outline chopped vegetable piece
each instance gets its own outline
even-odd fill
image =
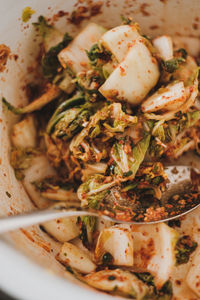
[[[173,45],[171,37],[166,35],[165,35],[158,37],[153,40],[153,44],[156,49],[157,49],[160,56],[166,61],[173,59]]]
[[[78,224],[79,224],[81,233],[80,234],[80,239],[81,239],[83,244],[86,248],[90,249],[93,241],[93,234],[95,229],[96,219],[95,217],[89,216],[79,217]]]
[[[54,127],[60,119],[64,116],[63,112],[67,111],[67,109],[77,106],[83,103],[85,100],[84,96],[79,94],[75,94],[72,98],[69,98],[65,100],[59,105],[50,119],[47,125],[47,131],[48,135],[54,128]]]
[[[107,164],[105,163],[97,163],[95,164],[87,164],[85,165],[85,169],[82,169],[83,179],[82,177],[83,182],[85,177],[85,179],[87,178],[98,173],[101,174],[105,174],[107,168]]]
[[[42,61],[42,69],[44,77],[51,79],[56,76],[58,72],[61,67],[60,63],[57,56],[58,56],[59,52],[67,46],[72,40],[72,38],[66,33],[64,36],[62,41],[56,45],[51,47],[45,55],[43,56]]]
[[[150,136],[148,135],[142,139],[133,149],[132,153],[134,160],[135,160],[131,166],[131,170],[132,172],[131,177],[134,177],[140,165],[144,159],[145,155],[149,145],[150,140]]]
[[[125,101],[133,105],[137,105],[142,102],[144,98],[148,93],[156,84],[158,80],[159,76],[159,71],[156,59],[152,57],[151,53],[145,44],[144,40],[140,39],[137,39],[134,44],[129,50],[125,58],[111,74],[105,82],[99,89],[100,93],[109,100],[113,101],[118,100]]]
[[[200,280],[199,276],[200,268],[200,249],[198,245],[198,248],[197,248],[193,258],[188,272],[186,278],[186,282],[190,289],[196,294],[199,299],[200,295]]]
[[[71,204],[77,203],[77,205],[80,205],[80,202],[75,191],[77,187],[73,184],[69,182],[63,181],[59,178],[53,177],[47,177],[40,180],[34,181],[33,183],[36,189],[40,191],[42,196],[50,200],[59,201],[65,201],[70,204],[73,205]]]
[[[175,264],[175,248],[178,235],[176,231],[163,223],[160,223],[155,225],[141,225],[132,232],[134,247],[134,263],[135,267],[145,272],[150,272],[155,277],[154,280],[156,288],[160,289],[163,285],[169,278],[172,273],[173,268]]]
[[[43,95],[42,95],[26,106],[22,108],[17,108],[15,107],[11,104],[4,98],[2,98],[2,101],[7,108],[15,114],[23,114],[30,113],[34,111],[39,110],[44,106],[59,96],[61,92],[59,88],[53,85],[51,85]]]
[[[162,61],[162,66],[165,71],[169,73],[173,73],[174,72],[178,69],[180,64],[186,61],[184,60],[186,59],[179,57],[181,58],[173,58],[169,60],[165,61]]]
[[[177,82],[168,85],[165,87],[161,88],[155,93],[144,101],[142,105],[142,110],[144,113],[153,112],[161,110],[170,111],[176,110],[185,102],[187,97],[183,82]]]
[[[68,218],[62,218],[46,222],[42,224],[42,225],[46,232],[47,232],[58,241],[63,243],[66,242],[67,242],[75,238],[79,235],[79,229],[76,223],[76,217],[72,217]]]
[[[178,48],[180,49],[176,50],[176,53],[180,53],[180,54],[185,60],[187,58],[188,54],[186,50],[187,49],[182,48]]]
[[[172,285],[171,281],[168,280],[162,287],[158,292],[158,294],[156,298],[158,300],[171,300],[173,297],[173,292]]]
[[[106,30],[102,27],[94,23],[90,23],[82,30],[68,46],[59,53],[58,58],[61,64],[64,68],[68,67],[76,74],[89,68],[89,61],[86,52],[86,50],[90,50],[91,46],[97,42],[105,31]]]
[[[109,189],[115,185],[116,185],[116,182],[110,177],[112,176],[107,177],[99,174],[96,174],[88,179],[86,182],[82,183],[77,191],[79,199],[81,200],[81,205],[84,206],[88,206],[92,208],[98,209],[102,200],[103,200],[106,194],[109,193]]]
[[[23,22],[25,22],[25,23],[29,21],[31,17],[35,12],[35,10],[34,10],[30,7],[25,7],[22,12],[22,17],[21,17]]]
[[[55,170],[50,164],[46,156],[40,154],[32,158],[29,168],[25,168],[23,171],[23,184],[26,191],[30,197],[30,198],[38,208],[42,209],[46,208],[51,205],[52,205],[52,201],[49,200],[41,196],[41,194],[39,190],[35,188],[34,182],[41,180],[46,177],[51,176],[55,176]]]
[[[73,268],[82,273],[87,274],[95,271],[96,267],[96,266],[88,256],[80,249],[76,246],[70,243],[66,242],[65,242],[61,248],[59,255],[57,257],[58,260],[64,264]]]
[[[48,52],[51,48],[60,43],[63,39],[63,35],[61,32],[51,25],[48,24],[44,16],[39,16],[38,21],[39,22],[33,23],[33,25],[39,33],[43,40],[44,44],[45,51]]]
[[[140,165],[144,159],[147,150],[149,145],[150,139],[150,135],[148,135],[145,137],[134,146],[133,146],[131,150],[131,146],[126,140],[125,142],[121,141],[116,142],[113,146],[112,150],[111,151],[111,156],[118,166],[123,174],[122,176],[125,177],[129,177],[129,179],[133,179]]]
[[[183,264],[188,262],[191,254],[195,251],[197,247],[197,243],[191,240],[190,236],[182,236],[177,242],[175,250],[176,252],[176,264],[178,265]]]
[[[154,285],[154,278],[151,274],[147,272],[137,273],[135,271],[135,275],[141,280],[145,283],[149,285],[155,286]]]
[[[182,80],[186,86],[192,85],[194,82],[195,77],[196,79],[197,65],[195,61],[192,57],[188,55],[187,58],[183,59],[185,60],[185,62],[181,64],[177,70],[173,75],[174,79],[177,80]]]
[[[111,57],[110,53],[107,52],[101,47],[97,44],[94,44],[90,49],[89,51],[86,51],[87,54],[91,64],[94,66],[96,66],[98,62],[98,60],[109,61],[110,59],[110,55]]]
[[[97,261],[99,264],[104,263],[105,265],[105,259],[104,255],[107,253],[111,254],[112,258],[112,264],[117,265],[129,266],[133,266],[133,240],[131,235],[126,228],[122,228],[117,226],[113,226],[113,227],[103,229],[100,234],[98,238],[97,244],[95,250],[95,257]],[[104,256],[104,260],[103,262],[103,258]],[[109,261],[110,265],[111,261]]]
[[[69,70],[64,70],[60,72],[54,77],[52,82],[56,85],[63,91],[67,94],[71,94],[74,90],[75,89],[75,85],[73,81],[73,79],[70,75],[68,71]]]
[[[67,140],[74,136],[77,133],[84,127],[81,125],[88,121],[91,114],[91,112],[86,107],[85,109],[80,107],[81,108],[72,108],[67,110],[62,116],[55,126],[54,132],[54,136],[61,138],[64,137],[66,141]]]
[[[91,160],[95,158],[96,162],[99,162],[99,157],[101,158],[105,153],[105,157],[108,149],[105,148],[101,151],[103,152],[101,156],[98,154],[102,153],[94,146],[93,142],[100,134],[104,136],[106,140],[110,139],[117,133],[124,132],[124,129],[129,126],[133,126],[137,122],[137,118],[135,116],[131,116],[127,114],[122,111],[122,105],[119,103],[114,103],[108,106],[105,106],[97,111],[90,119],[85,128],[72,140],[70,145],[70,149],[74,156],[85,161]],[[103,145],[99,145],[101,148],[105,146]]]
[[[0,72],[4,72],[6,68],[7,63],[11,52],[11,49],[7,46],[4,44],[0,44]]]
[[[21,121],[13,126],[13,129],[11,135],[11,139],[14,146],[18,148],[35,148],[37,143],[36,138],[37,140],[37,136],[36,127],[34,121],[35,121],[33,115],[28,115]]]
[[[134,275],[127,271],[119,270],[121,269],[110,270],[106,269],[108,270],[104,270],[90,274],[85,277],[84,276],[84,281],[90,285],[100,290],[106,291],[108,292],[112,292],[117,295],[121,295],[127,297],[128,297],[139,300],[145,299],[144,297],[148,295],[150,291],[148,287]]]
[[[151,274],[147,272],[142,272],[144,273],[135,273],[135,275],[145,283],[150,286],[153,286],[154,288],[151,295],[150,294],[149,299],[147,296],[147,299],[164,300],[171,300],[173,296],[173,292],[172,285],[171,281],[168,280],[162,287],[161,289],[157,290],[154,284],[154,278]]]
[[[21,181],[24,177],[24,171],[29,168],[32,164],[32,160],[36,157],[41,154],[39,150],[37,149],[27,147],[27,149],[23,143],[23,147],[19,147],[13,148],[11,150],[10,160],[11,164],[15,171],[16,178]]]
[[[70,205],[71,203],[71,206],[75,205],[79,206],[80,205],[80,201],[79,201],[76,193],[71,190],[68,191],[63,188],[58,188],[57,186],[54,190],[54,188],[50,189],[50,188],[45,191],[42,191],[41,194],[44,198],[46,198],[50,200],[57,201],[65,201]]]
[[[103,47],[114,55],[118,62],[121,62],[125,57],[128,52],[129,48],[134,44],[137,38],[141,37],[141,36],[138,29],[139,29],[137,24],[133,25],[122,25],[110,30],[103,34],[101,38],[100,42]]]

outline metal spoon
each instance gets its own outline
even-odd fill
[[[175,215],[171,217],[156,221],[146,222],[128,222],[114,219],[105,215],[101,215],[97,212],[86,210],[79,208],[67,208],[62,204],[54,205],[56,206],[43,210],[38,210],[31,212],[26,213],[7,217],[0,218],[0,233],[4,233],[13,230],[41,223],[55,219],[67,217],[78,216],[94,216],[98,217],[100,216],[105,219],[116,223],[135,224],[154,224],[162,222],[166,222],[183,216],[187,214],[197,208],[200,204],[200,203],[197,203],[196,206],[192,207],[185,211],[180,214]],[[199,172],[198,170],[191,167],[185,166],[170,166],[165,168],[165,173],[167,173],[169,181],[166,191],[163,193],[161,201],[163,203],[167,203],[167,200],[174,195],[181,194],[189,192],[192,186],[191,177],[191,171]]]

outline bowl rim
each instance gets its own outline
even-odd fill
[[[87,300],[95,298],[95,300],[110,300],[114,297],[103,293],[99,293],[98,291],[85,288],[58,276],[50,270],[41,267],[33,262],[17,250],[12,247],[7,241],[0,240],[0,265],[3,272],[0,272],[0,288],[6,292],[9,295],[21,300],[44,300],[42,299],[54,300],[58,298],[61,300],[71,299],[78,300],[78,299]],[[9,259],[5,259],[5,257],[9,257]]]

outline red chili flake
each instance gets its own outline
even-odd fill
[[[144,3],[140,6],[140,10],[144,17],[145,16],[149,16],[150,14],[150,13],[146,11],[146,8],[150,6],[149,4],[145,3]]]
[[[164,205],[168,208],[172,208],[174,206],[170,204],[168,204]]]
[[[175,281],[176,285],[180,285],[179,286],[181,285],[181,281],[179,280],[177,280]]]
[[[85,62],[81,62],[80,65],[84,67],[88,66],[87,65],[87,63]]]
[[[197,282],[196,285],[196,287],[199,287],[200,283],[200,282]]]
[[[13,57],[16,62],[19,56],[16,54],[14,54]]]
[[[159,26],[157,25],[152,25],[149,27],[151,30],[155,30],[159,28]]]
[[[61,17],[62,17],[69,14],[69,13],[62,10],[58,11],[58,16]]]
[[[197,30],[198,28],[198,24],[197,23],[193,23],[192,26],[194,30]]]
[[[103,3],[104,2],[100,1],[96,3],[91,6],[91,16],[94,16],[100,13],[101,11],[101,10]]]
[[[120,72],[121,76],[123,76],[127,73],[125,73],[125,69],[121,66],[120,67]]]
[[[10,48],[3,44],[1,44],[0,47],[0,72],[3,72],[5,70],[7,61],[10,53]]]

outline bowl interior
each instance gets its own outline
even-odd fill
[[[22,23],[21,18],[22,9],[27,6],[27,1],[23,0],[17,1],[13,0],[1,1],[1,25],[0,29],[1,43],[8,45],[11,49],[12,53],[18,56],[17,61],[13,58],[9,59],[6,71],[0,74],[0,90],[1,94],[12,103],[16,105],[26,104],[26,96],[24,90],[25,84],[31,80],[35,76],[34,72],[30,72],[30,67],[34,66],[35,59],[38,55],[40,40],[36,35],[31,23],[37,20],[37,17],[41,14],[53,19],[55,24],[64,32],[68,31],[74,35],[91,19],[91,20],[101,24],[108,28],[118,25],[121,22],[120,15],[130,16],[141,25],[142,31],[147,35],[155,36],[163,33],[177,36],[181,40],[183,36],[187,36],[189,46],[194,55],[198,54],[200,47],[198,37],[200,33],[199,18],[198,13],[200,9],[200,4],[199,0],[195,0],[188,2],[188,0],[177,1],[173,0],[151,0],[147,1],[131,0],[96,1],[52,0],[41,1],[37,0],[29,0],[28,5],[36,11],[28,23]],[[3,112],[2,106],[0,106],[0,197],[0,215],[7,215],[32,209],[33,205],[23,187],[16,179],[12,168],[9,162],[9,154],[10,148],[9,135],[12,124],[17,121],[17,117],[8,112]],[[24,230],[20,230],[5,236],[6,240],[19,249],[35,262],[45,268],[51,269],[56,274],[66,277],[63,267],[55,260],[55,256],[61,245],[50,238],[36,226]],[[88,17],[78,25],[69,24],[69,19],[71,12],[81,6],[85,6],[88,10]],[[69,12],[62,17],[57,18],[53,15],[59,11]],[[98,14],[92,16],[92,9],[96,4]],[[70,277],[70,280],[75,280]]]

